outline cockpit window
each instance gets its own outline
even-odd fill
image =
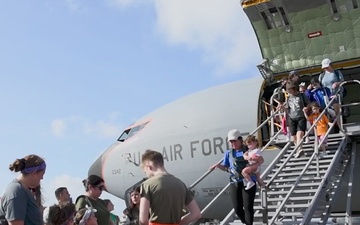
[[[135,135],[146,126],[149,122],[149,121],[138,125],[132,126],[129,127],[131,128],[128,128],[122,133],[118,139],[118,141],[123,142],[131,137]]]

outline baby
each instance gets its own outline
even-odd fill
[[[248,160],[249,162],[248,166],[246,167],[242,170],[242,174],[247,183],[245,190],[248,190],[252,188],[255,184],[256,183],[252,180],[250,175],[253,173],[256,175],[256,178],[260,186],[264,186],[264,184],[261,178],[260,177],[260,169],[261,165],[264,161],[263,157],[261,155],[261,150],[257,147],[259,147],[259,143],[255,136],[250,135],[245,139],[245,143],[248,147],[248,151],[244,153],[244,159]]]

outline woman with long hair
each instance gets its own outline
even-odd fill
[[[120,222],[125,225],[126,224],[138,225],[139,223],[139,216],[140,196],[140,186],[136,187],[135,187],[131,190],[130,195],[129,207],[128,207],[123,211],[123,215],[121,220]]]

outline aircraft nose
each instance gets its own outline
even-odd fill
[[[103,175],[102,172],[102,156],[99,157],[99,158],[95,160],[95,161],[91,166],[89,169],[88,174],[89,175],[96,175],[102,178],[103,178],[102,175]]]

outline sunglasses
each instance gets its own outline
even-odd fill
[[[101,191],[102,191],[106,188],[102,185],[98,185],[94,186],[96,187]]]

